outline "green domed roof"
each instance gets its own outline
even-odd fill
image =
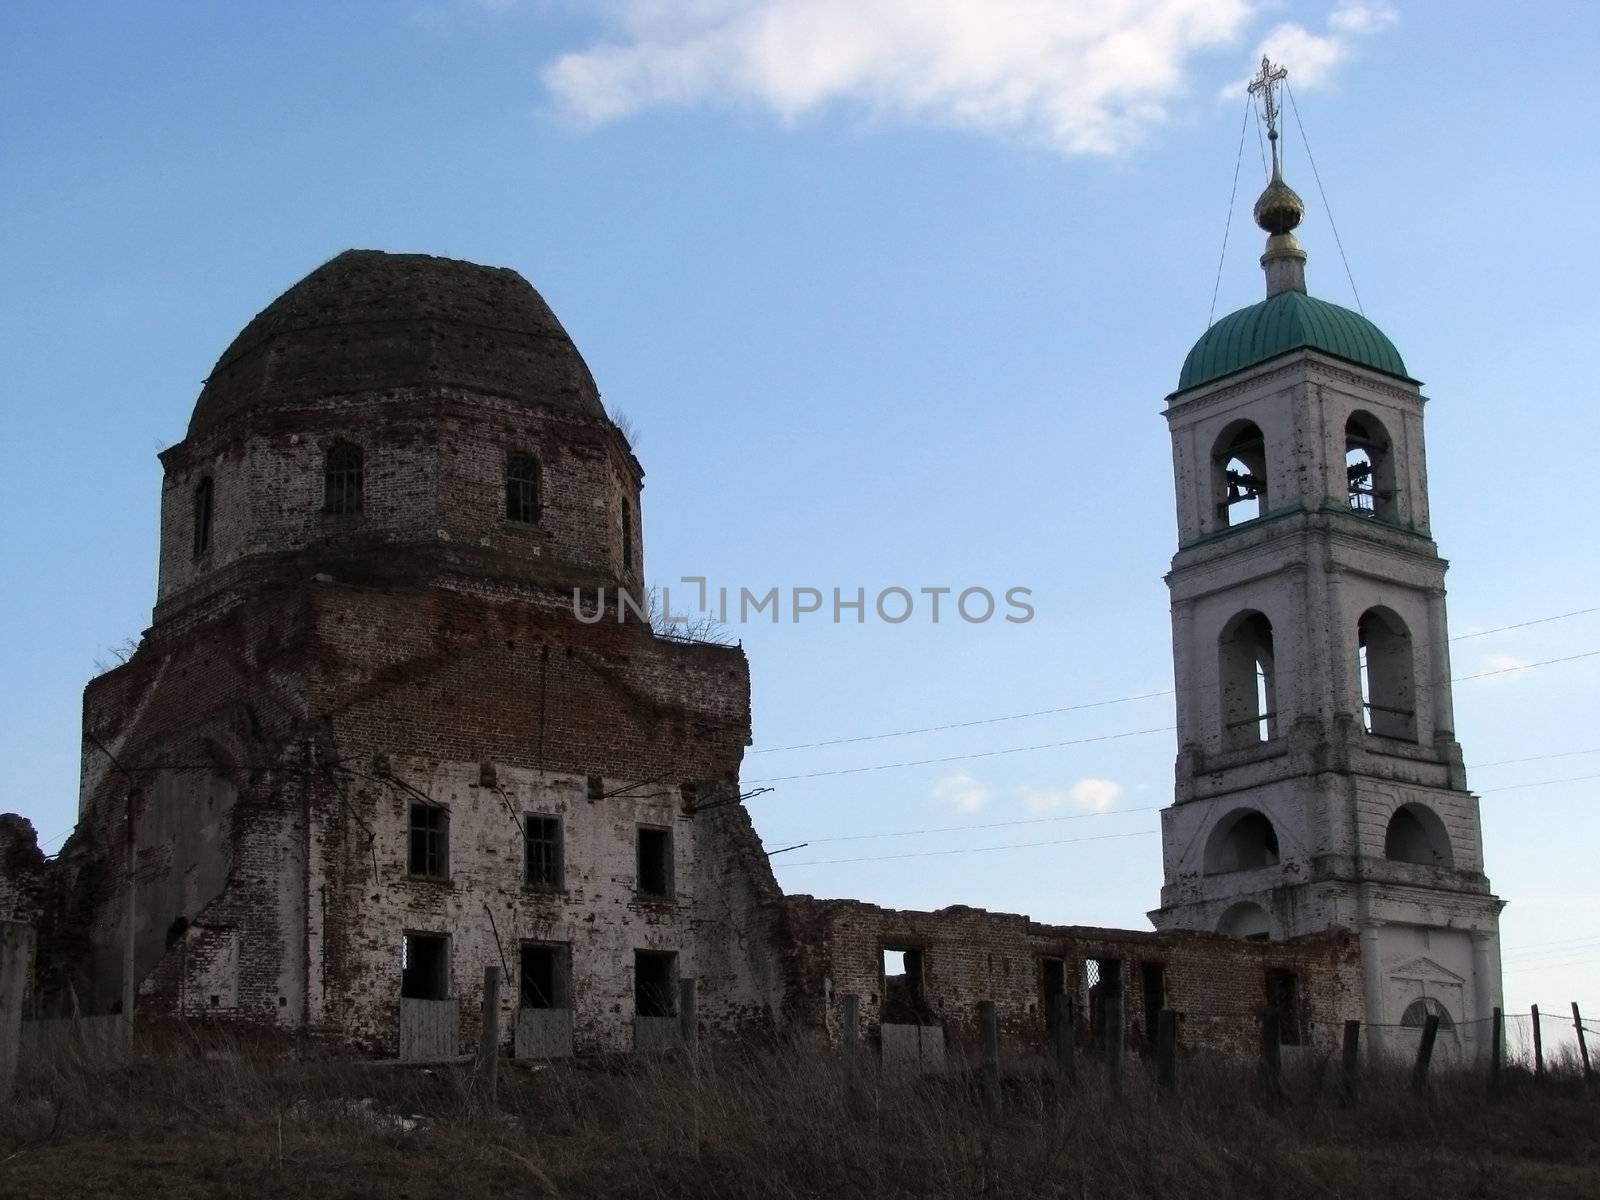
[[[1190,350],[1182,369],[1177,391],[1192,389],[1296,349],[1311,348],[1378,371],[1409,380],[1403,360],[1389,338],[1363,315],[1291,289],[1235,312],[1214,324]]]

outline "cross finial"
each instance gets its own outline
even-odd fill
[[[1272,149],[1272,164],[1274,178],[1280,175],[1278,143],[1279,135],[1277,126],[1278,114],[1276,95],[1276,86],[1286,79],[1287,70],[1280,65],[1272,64],[1265,54],[1262,59],[1259,73],[1254,77],[1248,86],[1249,93],[1261,96],[1268,129],[1268,136]]]

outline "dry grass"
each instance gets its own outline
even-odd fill
[[[57,1197],[347,1196],[718,1197],[1429,1197],[1442,1196],[1591,1197],[1600,1194],[1600,1107],[1570,1069],[1557,1069],[1542,1087],[1514,1072],[1500,1100],[1491,1100],[1476,1077],[1440,1078],[1427,1102],[1413,1100],[1401,1075],[1368,1078],[1359,1104],[1343,1105],[1331,1081],[1291,1080],[1284,1103],[1270,1103],[1249,1074],[1189,1064],[1177,1093],[1162,1093],[1135,1062],[1120,1095],[1111,1095],[1088,1059],[1076,1088],[1061,1093],[1038,1067],[1020,1063],[1007,1075],[1004,1116],[988,1119],[968,1078],[949,1076],[888,1088],[871,1076],[854,1081],[833,1056],[782,1049],[706,1052],[695,1062],[662,1058],[569,1064],[538,1070],[502,1064],[499,1104],[490,1110],[473,1098],[465,1071],[286,1061],[194,1044],[189,1051],[98,1074],[71,1063],[25,1081],[15,1102],[0,1109],[0,1196]]]

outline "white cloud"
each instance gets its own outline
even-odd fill
[[[1027,808],[1033,813],[1046,813],[1069,809],[1077,809],[1088,812],[1105,812],[1111,810],[1123,793],[1123,785],[1110,779],[1083,778],[1069,787],[1059,788],[1022,788],[1022,798]]]
[[[1166,106],[1187,89],[1186,73],[1196,53],[1233,43],[1244,34],[1253,0],[615,0],[604,7],[614,31],[613,39],[561,57],[547,68],[543,78],[563,111],[585,122],[602,124],[653,106],[727,102],[754,104],[790,121],[834,103],[853,102],[877,114],[961,129],[1017,135],[1073,153],[1108,153],[1124,147],[1166,116]]]
[[[1398,13],[1386,4],[1347,0],[1328,15],[1326,32],[1317,33],[1298,23],[1288,22],[1277,25],[1267,33],[1258,46],[1255,57],[1256,61],[1265,56],[1288,69],[1290,83],[1302,89],[1314,88],[1326,82],[1335,68],[1349,57],[1357,39],[1377,33],[1398,21]],[[1239,79],[1222,90],[1224,99],[1237,99],[1249,80]]]
[[[952,806],[964,812],[976,812],[988,805],[992,798],[992,790],[965,772],[958,772],[940,778],[932,785],[932,793],[935,800]]]

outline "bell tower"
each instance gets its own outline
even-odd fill
[[[1440,1016],[1440,1045],[1475,1051],[1488,1045],[1487,1019],[1501,1001],[1497,899],[1485,874],[1477,798],[1469,790],[1454,730],[1444,580],[1446,568],[1431,534],[1424,446],[1424,397],[1390,340],[1365,317],[1305,293],[1306,253],[1295,236],[1305,205],[1281,177],[1275,89],[1285,73],[1265,61],[1252,89],[1263,101],[1273,153],[1272,175],[1253,212],[1265,233],[1266,299],[1217,321],[1191,350],[1165,409],[1173,448],[1179,544],[1169,572],[1179,740],[1173,805],[1162,812],[1164,887],[1152,919],[1159,929],[1205,929],[1247,938],[1284,939],[1341,925],[1360,932],[1367,1021],[1401,1026]]]

